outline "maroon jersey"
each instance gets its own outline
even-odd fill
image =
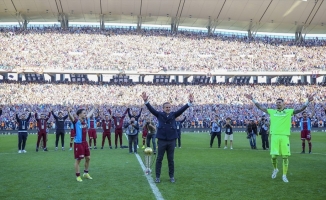
[[[47,117],[43,119],[38,119],[38,115],[39,114],[35,113],[35,118],[37,122],[37,128],[39,132],[46,132],[47,126],[47,122],[51,115],[51,113],[49,113]]]
[[[92,119],[89,120],[89,125],[90,127],[88,128],[93,129],[95,128],[95,121]]]
[[[128,111],[128,108],[124,113],[122,117],[120,117],[112,116],[112,117],[114,120],[114,124],[116,129],[122,129],[124,119]],[[110,115],[112,115],[111,112],[111,110],[109,110]]]
[[[111,127],[111,120],[105,121],[107,120],[102,120],[102,127],[103,131],[110,131]]]

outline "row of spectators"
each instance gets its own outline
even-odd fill
[[[202,121],[198,121],[197,119],[190,120],[186,120],[181,126],[184,128],[193,128],[197,129],[198,128],[210,128],[211,119],[207,118]],[[13,120],[8,120],[0,122],[0,130],[18,130],[18,124],[15,120],[11,119]],[[246,119],[245,121],[239,120],[231,120],[231,124],[236,128],[245,128],[248,124],[250,121],[250,119]],[[318,121],[318,119],[314,117],[313,118],[311,126],[315,128],[320,127],[326,127],[326,120],[322,120]],[[36,130],[37,128],[37,123],[35,119],[32,119],[29,126],[29,130]],[[300,120],[297,118],[293,118],[292,121],[292,127],[294,128],[298,128],[299,126]],[[50,121],[49,123],[48,121],[48,129],[55,129],[55,125],[54,121]],[[70,129],[71,127],[71,123],[68,119],[65,123],[65,127],[66,129]],[[97,127],[101,127],[101,117],[96,117],[97,125]],[[140,124],[141,128],[144,121],[141,118]],[[222,125],[223,125],[227,122],[224,120],[222,120]],[[123,123],[127,124],[128,119]],[[254,122],[258,125],[258,120]],[[112,127],[114,127],[113,121],[112,123]]]
[[[313,39],[299,44],[294,41],[265,37],[257,37],[249,40],[245,37],[240,38],[235,36],[228,37],[224,35],[217,34],[209,36],[205,33],[180,31],[177,35],[167,30],[143,30],[139,31],[132,29],[110,29],[102,30],[88,27],[72,28],[65,30],[53,27],[23,30],[6,28],[0,29],[0,66],[10,66],[22,71],[29,69],[41,70],[45,68],[50,69],[81,69],[96,70],[103,69],[110,70],[114,69],[121,70],[151,71],[172,70],[203,71],[208,73],[219,70],[228,71],[316,71],[325,70],[326,57],[325,52],[325,40]]]
[[[315,122],[325,124],[326,118],[323,105],[325,101],[325,88],[320,85],[234,85],[230,84],[184,85],[155,85],[147,84],[125,85],[112,85],[72,84],[26,83],[22,84],[18,82],[2,82],[0,85],[0,104],[3,105],[3,113],[0,119],[8,128],[15,120],[15,113],[21,114],[29,110],[34,112],[47,114],[53,109],[55,112],[62,111],[66,112],[68,106],[71,106],[75,110],[82,107],[90,109],[93,104],[98,104],[100,109],[100,115],[107,114],[108,109],[113,110],[113,115],[122,114],[128,108],[137,113],[143,108],[141,119],[152,116],[145,107],[140,95],[143,92],[147,92],[150,97],[151,104],[161,111],[163,103],[169,101],[172,105],[172,109],[177,109],[187,102],[187,94],[193,93],[195,97],[195,101],[194,106],[187,110],[182,117],[187,117],[185,127],[207,127],[211,119],[217,114],[222,121],[229,117],[234,121],[234,125],[242,128],[249,119],[259,120],[263,113],[259,110],[248,100],[244,98],[244,94],[251,94],[261,103],[267,107],[273,107],[277,98],[283,98],[287,107],[298,108],[306,101],[306,94],[316,93],[314,104],[307,109],[309,113],[315,111]],[[301,115],[292,117],[295,123]],[[53,121],[52,115],[49,122]]]

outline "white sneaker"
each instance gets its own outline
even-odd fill
[[[284,176],[283,174],[282,178],[283,182],[288,183],[289,182],[285,174]]]
[[[73,148],[68,149],[71,151],[72,149]]]
[[[59,150],[58,149],[58,147],[55,147],[55,151]]]
[[[279,170],[278,169],[274,169],[271,177],[273,178],[271,179],[275,179]]]
[[[232,150],[233,148],[234,147],[229,148]]]
[[[226,145],[224,148],[225,149],[227,149]]]
[[[62,149],[63,152],[65,150],[63,146]]]
[[[22,153],[27,153],[27,151],[26,150],[22,150]]]
[[[18,153],[22,153],[21,149],[20,151],[19,149]]]

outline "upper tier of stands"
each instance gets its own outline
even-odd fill
[[[266,37],[257,37],[250,40],[246,37],[228,36],[217,34],[208,37],[206,33],[181,31],[177,34],[173,34],[167,30],[142,30],[138,32],[133,29],[112,29],[102,30],[87,27],[73,28],[67,30],[51,27],[53,28],[39,28],[24,30],[9,28],[0,28],[0,67],[23,69],[29,68],[42,69],[86,69],[90,70],[103,69],[136,70],[167,70],[200,71],[209,72],[221,70],[226,71],[313,71],[325,69],[326,51],[325,47],[326,41],[315,38],[297,44],[294,40]]]

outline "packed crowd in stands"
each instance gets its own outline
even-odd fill
[[[143,91],[149,94],[151,104],[160,111],[164,102],[171,102],[173,110],[179,108],[187,102],[187,97],[189,93],[193,93],[195,97],[195,101],[194,106],[189,109],[184,113],[183,117],[187,117],[184,127],[192,127],[196,128],[207,127],[211,119],[217,114],[224,121],[228,116],[233,120],[233,124],[237,127],[243,127],[249,119],[259,120],[264,113],[259,110],[248,100],[244,96],[244,94],[252,94],[256,100],[260,102],[265,106],[274,107],[277,98],[283,98],[286,103],[287,107],[299,108],[306,100],[306,95],[316,92],[315,101],[315,105],[312,105],[307,109],[309,114],[315,111],[314,122],[318,125],[324,126],[326,119],[323,106],[325,99],[325,90],[323,86],[317,85],[249,85],[225,84],[187,85],[164,85],[144,84],[118,85],[66,84],[3,82],[0,85],[1,102],[0,103],[3,107],[3,113],[0,117],[1,129],[15,129],[15,113],[21,114],[28,110],[35,112],[46,114],[53,109],[55,113],[62,111],[66,112],[68,106],[72,106],[75,111],[79,108],[91,108],[93,104],[98,104],[102,113],[106,114],[108,109],[112,110],[114,116],[118,113],[123,113],[128,108],[138,113],[142,107],[143,109],[140,122],[147,117],[152,116],[145,107],[140,95]],[[301,115],[301,114],[292,118],[295,123]],[[52,115],[49,122],[54,122]],[[32,117],[32,122],[35,122],[34,117]]]
[[[219,33],[208,37],[207,33],[179,31],[176,35],[167,30],[143,30],[139,32],[133,29],[112,29],[100,30],[96,28],[83,27],[64,30],[60,28],[50,27],[48,28],[36,28],[23,31],[19,29],[7,28],[0,28],[0,66],[9,66],[18,70],[33,69],[39,70],[43,68],[52,69],[87,69],[91,70],[108,69],[145,71],[178,70],[213,72],[218,70],[229,71],[315,71],[325,70],[326,56],[325,51],[326,41],[317,38],[300,43],[283,39],[264,37],[257,37],[249,40],[245,37],[228,37]]]

